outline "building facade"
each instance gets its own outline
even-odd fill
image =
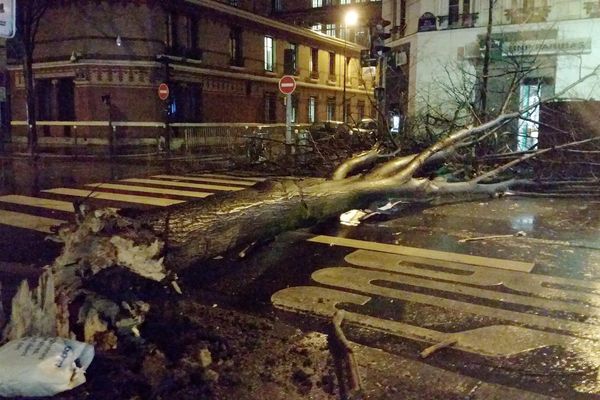
[[[284,73],[284,53],[287,48],[293,53],[292,73],[296,76],[297,88],[292,98],[294,121],[301,123],[330,119],[341,119],[343,98],[345,92],[348,116],[355,120],[371,115],[370,80],[362,77],[358,59],[360,47],[352,43],[280,22],[262,15],[270,13],[272,2],[219,2],[212,0],[191,0],[172,2],[150,0],[112,1],[82,1],[56,1],[42,18],[36,40],[34,63],[37,121],[110,121],[161,122],[168,117],[171,122],[207,123],[230,122],[285,122],[284,96],[278,92],[278,81]],[[26,120],[23,72],[18,60],[9,60],[12,130],[12,138],[25,136],[25,127],[13,122]],[[73,136],[72,126],[42,126],[38,136]],[[158,99],[157,88],[161,82],[169,83],[170,95],[168,103]],[[92,127],[82,126],[76,133],[81,137],[105,134]],[[123,129],[120,133],[136,136],[140,131]]]
[[[330,36],[348,40],[368,47],[369,43],[368,30],[369,21],[381,18],[382,0],[282,0],[275,1],[272,13],[273,17],[289,23],[308,28]],[[348,23],[347,16],[350,11],[356,15],[356,21]]]
[[[387,102],[404,114],[417,115],[431,114],[433,110],[444,110],[446,115],[453,115],[458,108],[480,107],[483,70],[488,69],[486,108],[489,113],[527,108],[541,99],[553,98],[562,99],[600,99],[600,81],[597,76],[589,78],[582,84],[571,87],[573,83],[595,70],[600,64],[600,10],[598,3],[576,0],[425,0],[419,1],[383,0],[383,17],[391,22],[392,37],[388,42],[392,50],[386,78]],[[488,24],[491,28],[489,62],[484,59]],[[530,110],[533,120],[539,117],[535,110]],[[515,94],[510,99],[505,95],[511,91]],[[522,126],[526,131],[534,126]]]

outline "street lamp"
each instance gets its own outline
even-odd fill
[[[343,122],[346,123],[347,121],[346,90],[347,72],[349,60],[346,54],[346,45],[348,38],[348,27],[356,25],[358,21],[358,13],[354,10],[350,10],[345,13],[344,20],[345,25],[344,28],[345,30],[343,58],[344,57],[343,83]]]

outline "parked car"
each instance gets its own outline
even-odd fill
[[[377,141],[378,125],[376,120],[369,118],[365,118],[358,122],[354,128],[351,131],[352,138],[351,141],[353,147],[358,149],[369,148]]]
[[[372,131],[377,131],[378,125],[376,120],[371,118],[364,118],[356,124],[356,128],[360,131],[369,131],[374,132]]]
[[[328,121],[323,121],[315,122],[309,127],[309,131],[311,135],[313,140],[317,141],[343,137],[343,135],[348,135],[351,130],[348,124],[341,121],[326,120]]]

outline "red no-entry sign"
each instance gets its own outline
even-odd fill
[[[296,88],[296,82],[293,76],[288,75],[284,75],[279,81],[279,88],[280,92],[287,95],[288,94],[292,94]]]
[[[167,84],[165,83],[161,83],[158,88],[158,97],[162,100],[164,101],[165,100],[169,97],[169,88]]]

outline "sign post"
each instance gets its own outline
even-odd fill
[[[290,151],[290,147],[292,143],[292,134],[291,127],[293,114],[292,95],[296,88],[296,82],[294,77],[290,75],[284,75],[279,81],[279,89],[281,93],[286,95],[286,133],[285,135],[286,151],[289,155]]]

